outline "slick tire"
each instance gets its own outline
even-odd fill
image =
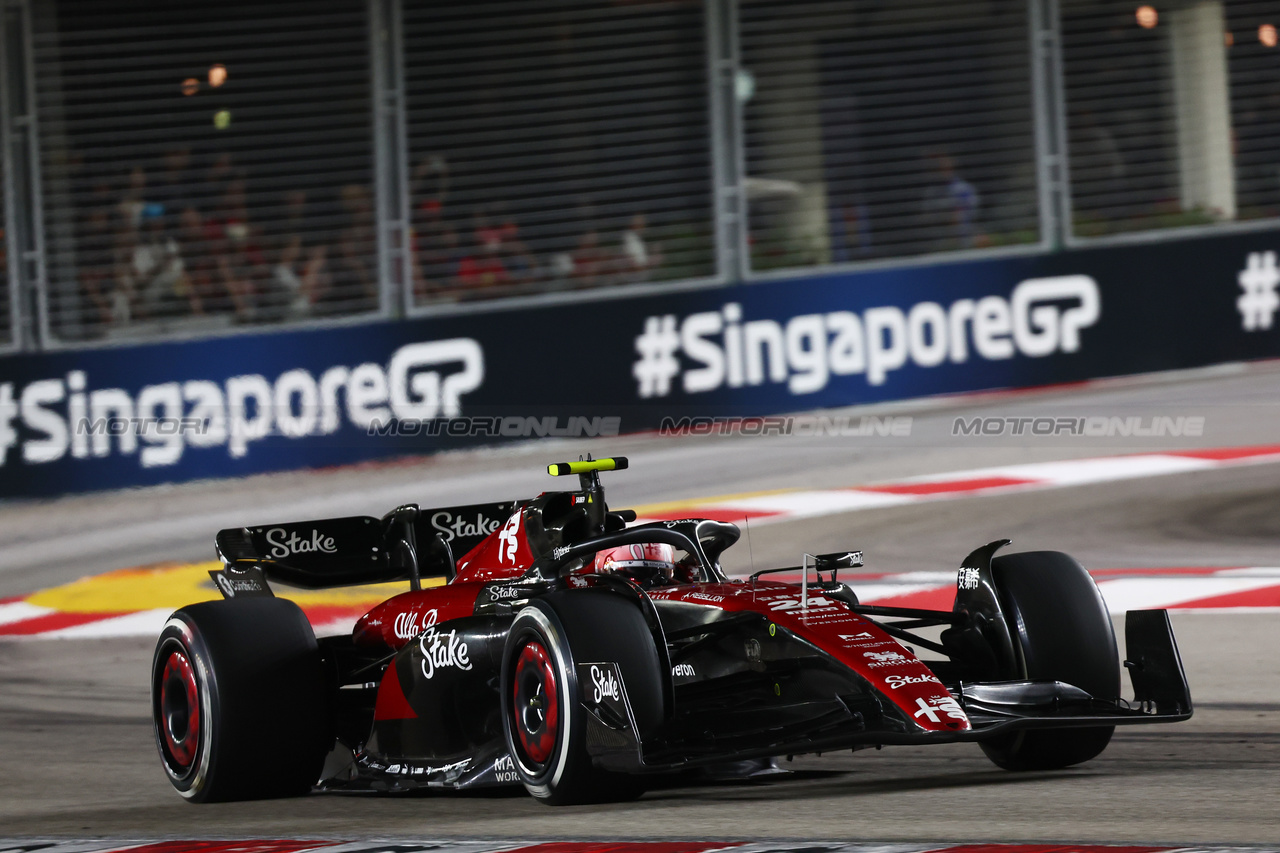
[[[1109,612],[1093,579],[1077,561],[1063,552],[1042,551],[996,556],[992,564],[1000,602],[1014,640],[1020,671],[1007,674],[1011,679],[1056,680],[1082,688],[1097,698],[1115,700],[1120,695],[1120,670],[1117,647]],[[986,756],[997,765],[1008,770],[1050,770],[1077,764],[1094,758],[1104,750],[1112,736],[1114,726],[1091,728],[1041,729],[1016,732],[980,744]]]
[[[173,787],[190,802],[208,802],[271,798],[306,794],[317,781],[333,739],[328,681],[312,629],[304,613],[292,602],[269,597],[199,603],[176,611],[162,630],[153,658],[151,684],[154,732],[164,770]]]
[[[577,678],[577,662],[617,662],[639,731],[645,734],[662,721],[662,671],[655,643],[636,604],[619,595],[603,590],[577,590],[552,593],[534,601],[516,615],[504,649],[501,687],[504,736],[518,775],[531,795],[548,806],[630,800],[644,792],[640,777],[606,772],[594,767],[586,748],[587,712],[581,704],[582,691],[589,688]]]

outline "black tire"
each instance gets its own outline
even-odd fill
[[[662,672],[656,645],[635,603],[603,589],[555,592],[535,600],[517,614],[504,647],[501,689],[504,736],[518,774],[529,793],[544,804],[560,805],[633,799],[644,791],[640,777],[606,772],[594,767],[586,749],[587,712],[582,705],[576,662],[612,661],[618,663],[640,735],[648,734],[662,720]],[[535,712],[530,712],[530,698],[541,697]]]
[[[1011,679],[1056,680],[1076,686],[1098,698],[1114,700],[1120,695],[1120,669],[1114,631],[1108,610],[1093,579],[1079,563],[1064,552],[1041,551],[998,556],[991,563],[1002,607],[1014,641],[1019,671],[1006,674]],[[1045,770],[1062,768],[1092,759],[1105,750],[1115,726],[1091,728],[1040,729],[1020,731],[981,743],[982,750],[996,765],[1009,770]]]
[[[312,628],[300,608],[285,599],[252,598],[199,603],[176,611],[161,632],[153,659],[151,683],[154,731],[164,770],[175,790],[192,802],[210,802],[303,795],[316,783],[333,740],[328,682]]]

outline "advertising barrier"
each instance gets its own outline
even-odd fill
[[[1047,384],[1280,355],[1279,231],[810,277],[635,297],[624,297],[307,331],[266,331],[214,339],[0,357],[0,497],[33,496],[339,464],[537,435],[606,435],[652,429],[667,419],[755,416],[956,392]]]

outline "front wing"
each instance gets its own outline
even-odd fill
[[[858,710],[838,700],[814,704],[806,718],[787,725],[723,731],[719,737],[686,741],[658,736],[640,741],[616,715],[585,701],[589,715],[588,750],[602,766],[631,772],[660,771],[737,759],[811,753],[892,744],[917,744],[986,741],[1018,730],[1090,727],[1173,722],[1190,719],[1194,708],[1171,626],[1165,610],[1128,611],[1125,628],[1127,654],[1123,665],[1129,671],[1135,694],[1133,700],[1095,698],[1080,688],[1057,681],[1009,681],[947,684],[949,690],[968,718],[970,730],[926,731],[916,726],[874,725]]]

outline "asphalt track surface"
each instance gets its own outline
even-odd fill
[[[160,770],[151,735],[146,686],[151,641],[0,641],[0,836],[216,837],[657,838],[1047,841],[1209,844],[1280,843],[1280,612],[1224,612],[1172,616],[1198,711],[1189,723],[1121,729],[1104,755],[1080,767],[1052,773],[1010,774],[988,763],[976,746],[902,747],[798,758],[771,781],[701,785],[676,777],[635,802],[604,807],[546,808],[521,794],[386,796],[328,795],[269,802],[191,806],[171,791]],[[608,478],[612,506],[787,487],[831,487],[997,464],[1195,447],[1280,443],[1280,368],[1266,366],[1025,395],[970,398],[873,411],[914,418],[910,438],[633,437],[588,443],[540,442],[512,449],[459,453],[386,466],[272,476],[0,507],[0,597],[19,595],[92,573],[161,560],[207,560],[213,531],[234,524],[384,511],[403,501],[440,505],[523,496],[554,486],[540,466],[587,451],[628,454],[633,469]],[[801,551],[861,547],[873,570],[951,569],[973,547],[998,537],[1013,538],[1016,548],[1066,550],[1089,566],[1280,566],[1280,464],[1263,464],[1019,494],[910,505],[763,525],[735,548],[742,567],[792,564]],[[984,440],[949,435],[955,416],[1087,416],[1204,416],[1204,435],[1157,438],[1009,437]]]

